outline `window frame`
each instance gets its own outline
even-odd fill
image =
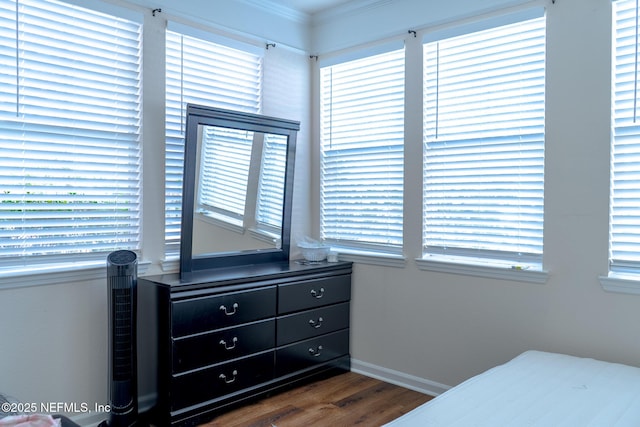
[[[127,185],[128,190],[124,191],[130,193],[132,210],[130,215],[132,231],[128,235],[127,240],[117,239],[113,246],[104,246],[98,251],[94,244],[87,246],[85,250],[66,250],[57,246],[55,251],[43,255],[32,253],[24,254],[18,257],[4,258],[0,270],[0,278],[2,282],[17,276],[34,276],[24,282],[38,284],[55,282],[57,278],[75,276],[67,273],[72,270],[86,271],[95,269],[97,265],[102,267],[106,256],[111,250],[128,249],[141,253],[141,223],[142,219],[141,184],[141,178],[140,171],[142,159],[141,153],[142,147],[141,132],[142,110],[141,88],[142,38],[142,15],[116,6],[100,7],[89,6],[82,4],[77,5],[58,1],[48,1],[33,5],[40,10],[65,10],[71,15],[77,13],[96,25],[100,22],[110,21],[119,25],[124,34],[126,25],[132,25],[134,29],[130,41],[132,48],[137,54],[126,72],[131,74],[122,74],[121,87],[125,87],[125,79],[130,78],[136,84],[133,90],[123,91],[119,96],[115,89],[113,99],[119,99],[125,106],[128,102],[134,105],[131,116],[128,120],[126,115],[122,116],[121,127],[120,131],[109,130],[112,134],[126,135],[122,141],[127,141],[133,157],[127,157],[126,163],[130,165],[122,168],[132,174],[137,185]],[[38,120],[37,115],[32,118],[20,118],[16,116],[10,121],[37,127],[37,134],[42,135],[42,130],[46,127],[52,128],[47,139],[53,141],[56,135],[68,142],[72,142],[77,145],[75,149],[63,146],[57,151],[49,152],[54,154],[58,152],[57,160],[60,165],[74,163],[79,167],[84,162],[74,160],[70,161],[64,160],[64,156],[73,153],[84,158],[87,163],[86,156],[92,155],[93,161],[115,155],[117,150],[112,144],[96,143],[100,139],[109,138],[106,127],[100,124],[102,120],[99,115],[89,116],[86,109],[71,110],[66,116],[60,115],[63,109],[52,107],[53,103],[49,102],[47,108],[53,108],[58,114],[47,114],[56,117],[64,117],[78,120],[73,114],[82,111],[92,120],[86,123],[96,123],[85,127],[88,132],[84,132],[79,124],[72,128],[80,130],[70,134],[65,133],[64,127],[58,122],[47,124],[46,120]],[[66,178],[60,176],[57,180],[64,179],[63,184],[68,180],[81,181],[91,175],[95,175],[96,168],[89,165],[78,170]],[[68,88],[73,87],[77,89],[76,94],[89,97],[92,93],[83,90],[82,81],[79,77],[75,77],[66,83]],[[74,68],[74,72],[97,73],[102,63],[92,57],[86,62],[93,64],[84,68]],[[96,182],[91,186],[78,186],[69,190],[65,189],[65,194],[69,194],[73,198],[77,198],[76,194],[84,189],[93,189],[103,180],[96,177]],[[66,33],[72,25],[58,19],[56,20],[66,27],[46,27],[48,36],[53,31],[59,31],[61,41],[65,41],[61,33]],[[87,195],[78,198],[79,202],[92,204],[93,198],[99,197]],[[114,77],[126,70],[124,68],[118,71],[111,70],[106,73]],[[64,101],[65,109],[69,109],[78,98],[68,101]],[[60,91],[60,98],[73,94],[73,90]],[[122,56],[129,55],[123,45],[122,49],[112,49],[119,51]],[[51,52],[49,66],[53,66],[54,58],[59,56]],[[109,180],[108,188],[113,189],[119,187]],[[111,159],[102,161],[114,165],[120,163]],[[91,86],[95,91],[108,89],[108,84],[101,89]],[[80,52],[87,46],[83,44],[76,50]],[[56,97],[42,97],[55,102]],[[127,125],[132,126],[132,131],[125,130]],[[97,105],[89,104],[93,107],[98,107],[102,102],[96,102]],[[52,12],[49,16],[55,20],[56,15]],[[78,32],[87,28],[78,26]],[[102,44],[108,41],[96,38]],[[106,104],[103,114],[109,111]],[[16,5],[10,5],[9,9],[14,9]],[[97,100],[99,95],[92,94]],[[122,97],[126,93],[129,99]],[[50,147],[57,146],[49,142]],[[24,95],[28,95],[28,91],[24,91]],[[113,166],[109,170],[117,170]],[[97,210],[94,215],[100,215]],[[87,54],[94,54],[93,50]],[[102,146],[102,153],[98,150]],[[89,218],[91,214],[84,214]],[[105,82],[109,79],[100,79]],[[69,199],[69,204],[74,200]],[[6,283],[2,283],[3,289]],[[109,32],[114,30],[110,27]],[[21,280],[20,286],[24,285]],[[15,14],[14,19],[19,16]],[[100,98],[104,97],[103,93]]]
[[[405,105],[405,60],[406,50],[403,41],[379,44],[369,48],[330,58],[324,58],[320,61],[318,71],[320,78],[319,88],[320,94],[320,106],[319,125],[321,130],[319,149],[320,163],[319,236],[321,241],[340,253],[341,259],[354,261],[396,266],[404,263],[404,227],[403,223],[404,207],[404,139]],[[392,151],[384,147],[394,161],[400,162],[400,168],[394,171],[398,175],[390,181],[391,185],[403,187],[399,196],[395,193],[393,200],[400,201],[400,214],[395,214],[395,218],[399,218],[400,232],[395,238],[395,244],[336,237],[335,230],[330,233],[326,232],[325,216],[326,212],[324,195],[327,178],[323,170],[329,164],[323,148],[329,143],[327,135],[332,125],[323,126],[323,114],[329,114],[333,108],[330,101],[323,107],[323,90],[322,75],[335,67],[344,69],[343,76],[355,71],[350,69],[366,63],[371,69],[371,78],[378,78],[376,68],[382,69],[384,62],[387,58],[391,58],[395,68],[400,61],[401,72],[394,69],[393,73],[401,75],[401,80],[392,80],[394,85],[388,87],[389,94],[388,103],[391,114],[398,115],[388,129],[396,129],[391,136],[394,143]],[[374,150],[371,154],[372,160],[381,155],[382,146],[377,149],[375,140],[354,137],[349,144],[349,135],[339,135],[349,146],[347,151]],[[381,94],[385,89],[381,85],[379,89],[372,89],[370,93],[385,101],[386,94]],[[393,102],[401,96],[402,104],[400,113],[393,109]],[[357,118],[357,112],[354,120],[363,127],[366,118]],[[392,231],[393,223],[382,225],[382,229],[389,227]],[[365,101],[354,97],[354,103]],[[380,80],[383,85],[386,77],[382,76]],[[335,186],[336,191],[347,191]],[[337,179],[338,175],[333,174],[333,180]],[[379,234],[378,239],[383,238],[384,234]],[[357,173],[352,179],[359,179]],[[360,149],[357,144],[364,144]],[[357,78],[362,81],[360,73]],[[346,88],[342,93],[348,94]],[[351,203],[356,203],[354,198]]]
[[[421,258],[415,260],[420,269],[443,272],[455,273],[494,278],[506,278],[525,281],[542,283],[546,281],[547,275],[542,266],[542,252],[536,257],[514,257],[499,251],[488,251],[462,247],[452,250],[445,248],[431,248],[427,246],[426,240],[427,226],[425,212],[427,200],[424,194],[425,199],[423,210],[423,253]],[[532,8],[508,15],[498,16],[485,20],[462,26],[454,26],[430,33],[426,33],[423,41],[425,46],[429,43],[491,29],[532,19],[544,19],[544,10],[540,8]],[[426,145],[427,135],[426,130],[423,136],[425,140],[425,156],[428,155]],[[423,185],[423,192],[427,189],[428,184],[426,176]],[[424,99],[425,106],[428,99]],[[541,241],[543,240],[541,227]]]
[[[225,73],[235,65],[224,61],[225,55],[230,56],[230,62],[241,59],[247,61],[246,65],[253,63],[255,68],[247,71],[246,85],[228,87],[222,80],[217,87],[215,81],[210,87],[211,91],[189,92],[184,86],[184,73],[189,71],[186,65],[195,68],[197,57],[193,56],[190,63],[186,64],[182,56],[176,64],[177,58],[168,59],[172,48],[169,41],[165,50],[166,67],[167,71],[166,82],[166,120],[167,126],[165,130],[166,149],[165,168],[165,230],[164,237],[166,258],[175,258],[179,255],[182,205],[182,170],[184,159],[184,139],[186,112],[186,106],[190,103],[225,108],[231,108],[251,113],[261,113],[263,104],[262,95],[264,50],[230,38],[175,22],[168,21],[165,38],[169,40],[172,36],[180,38],[180,55],[184,54],[185,39],[194,46],[199,45],[211,46],[208,68],[220,68],[220,78],[224,79]],[[200,213],[202,220],[213,222],[238,233],[244,232],[243,218],[221,212],[222,216],[211,217]],[[192,86],[198,78],[197,74],[189,75]],[[179,79],[171,74],[181,74]],[[220,65],[214,65],[217,60]],[[176,43],[177,39],[170,42]]]
[[[640,295],[640,257],[631,258],[625,255],[634,252],[640,255],[640,245],[634,242],[633,236],[640,236],[640,227],[636,225],[639,214],[633,212],[634,201],[640,200],[640,179],[635,178],[632,171],[624,164],[635,163],[640,153],[640,143],[632,141],[640,138],[639,114],[638,69],[638,59],[640,55],[640,44],[637,37],[640,32],[640,11],[636,2],[627,0],[611,0],[612,35],[611,39],[612,57],[611,88],[611,139],[609,220],[608,251],[608,275],[598,277],[604,290],[613,292]],[[624,12],[630,8],[634,14],[630,19],[625,18]],[[631,62],[636,65],[629,66]]]

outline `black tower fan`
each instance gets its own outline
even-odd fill
[[[111,427],[128,427],[136,424],[138,413],[137,390],[136,313],[137,295],[137,256],[134,252],[126,250],[119,250],[107,255],[107,268],[109,299],[110,329],[109,338],[110,368],[109,376],[110,380],[110,416],[108,421],[101,423]]]

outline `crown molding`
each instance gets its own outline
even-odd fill
[[[325,10],[317,13],[311,16],[311,21],[313,25],[321,24],[339,16],[344,17],[344,16],[355,15],[363,12],[369,10],[384,6],[392,3],[394,0],[353,0]]]
[[[311,21],[311,15],[282,5],[270,0],[237,0],[238,2],[243,3],[249,6],[281,17],[298,23],[309,24]]]

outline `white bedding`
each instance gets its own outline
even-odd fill
[[[506,363],[476,376],[451,389],[434,399],[386,425],[386,427],[527,427],[531,426],[578,427],[640,427],[640,368],[559,354],[534,351],[528,351]]]

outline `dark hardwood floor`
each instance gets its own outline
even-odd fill
[[[325,426],[332,427],[362,426],[373,427],[382,425],[400,416],[432,398],[433,397],[355,373],[349,372],[283,392],[221,415],[202,427],[300,427],[304,426],[321,427]]]

